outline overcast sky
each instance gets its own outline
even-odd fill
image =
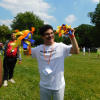
[[[53,26],[54,29],[57,29],[57,26],[59,26],[63,24],[68,24],[68,27],[70,24],[72,28],[75,27],[76,27],[82,24],[91,24],[90,22],[90,18],[87,16],[88,12],[92,12],[96,10],[95,9],[97,5],[99,2],[99,0],[0,0],[0,25],[4,24],[10,27],[10,25],[12,22],[12,21],[17,14],[18,13],[22,12],[23,13],[27,11],[33,11],[33,13],[40,17],[43,21],[44,19],[45,24],[49,24]]]

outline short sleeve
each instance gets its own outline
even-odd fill
[[[65,57],[71,56],[70,51],[72,47],[72,45],[67,45],[63,43],[61,43],[61,48],[62,46],[63,52]]]
[[[36,58],[35,52],[35,48],[31,48],[31,54],[32,58]]]

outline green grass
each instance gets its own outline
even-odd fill
[[[100,100],[100,59],[98,60],[96,59],[97,55],[95,52],[90,53],[90,57],[86,51],[86,53],[84,57],[82,52],[81,52],[77,55],[73,55],[65,59],[65,73],[64,71],[66,85],[65,90],[64,100]],[[20,64],[17,63],[16,66],[14,70],[14,80],[17,82],[14,84],[8,82],[8,86],[7,87],[3,87],[3,85],[0,89],[0,100],[38,100],[40,99],[39,92],[39,84],[40,78],[38,69],[37,60],[36,59],[32,59],[30,55],[28,58],[24,55],[22,53],[22,63]],[[3,62],[3,56],[1,56],[2,60]]]

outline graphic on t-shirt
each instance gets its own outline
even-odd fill
[[[45,52],[42,50],[39,51],[42,53],[50,53],[51,51],[45,51]],[[52,50],[52,53],[55,52],[56,52],[56,50]]]

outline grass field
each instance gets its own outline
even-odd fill
[[[90,57],[86,51],[86,53],[84,57],[82,52],[81,52],[77,55],[73,55],[65,59],[65,73],[64,71],[66,85],[65,90],[64,100],[100,100],[100,59],[98,60],[96,59],[97,55],[95,52],[90,53]],[[22,62],[20,65],[17,63],[15,68],[14,71],[14,80],[17,82],[14,84],[8,82],[8,86],[7,87],[3,87],[3,85],[0,89],[0,100],[38,100],[40,99],[39,92],[39,84],[40,78],[38,69],[37,60],[36,59],[32,59],[30,55],[28,58],[24,55],[22,53]],[[3,62],[3,56],[1,56],[2,60]]]

